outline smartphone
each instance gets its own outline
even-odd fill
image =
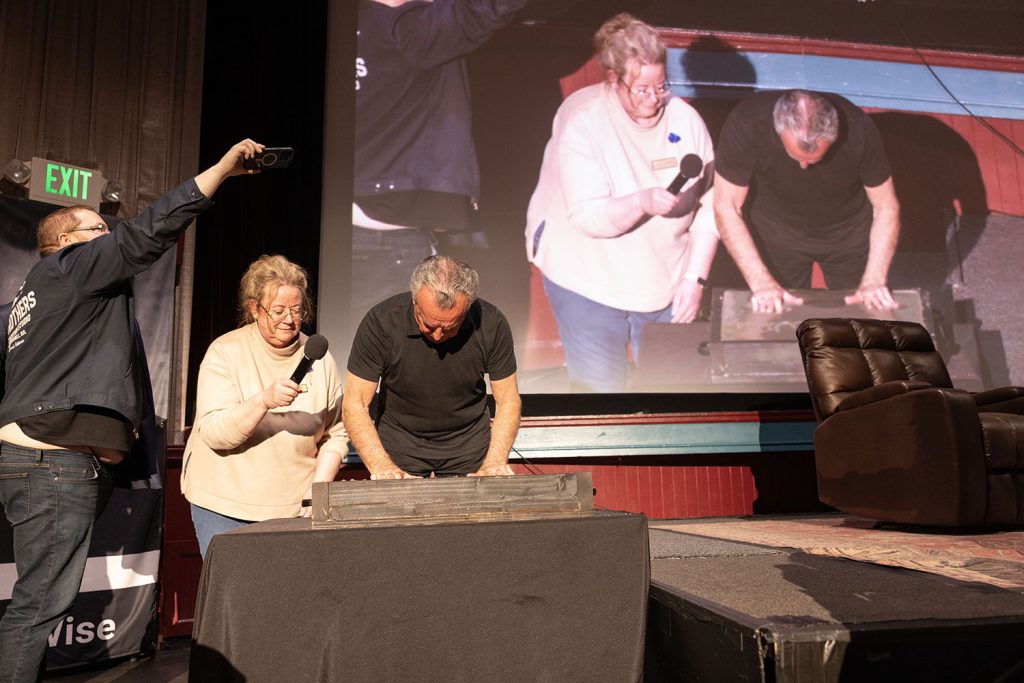
[[[292,160],[294,153],[293,147],[265,147],[263,151],[257,153],[254,157],[243,160],[243,167],[247,169],[279,169],[288,167]]]

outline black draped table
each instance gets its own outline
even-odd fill
[[[269,520],[214,537],[207,554],[200,583],[189,675],[189,681],[483,681],[637,681],[642,675],[646,610],[650,571],[646,517],[634,514],[601,512],[579,518],[313,530],[308,519]]]

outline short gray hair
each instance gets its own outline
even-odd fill
[[[441,255],[434,255],[426,258],[416,266],[410,279],[410,287],[413,297],[423,286],[433,290],[435,294],[434,303],[444,310],[450,310],[456,306],[459,293],[466,296],[469,304],[476,300],[479,293],[479,277],[476,271],[467,264],[457,259]]]
[[[665,65],[667,57],[667,49],[657,32],[652,27],[627,13],[620,13],[607,21],[600,27],[594,38],[595,49],[603,67],[612,71],[623,81],[627,76],[636,77],[643,65]]]
[[[786,130],[794,137],[800,149],[805,152],[814,152],[821,141],[830,144],[837,139],[839,131],[838,114],[834,106],[820,94],[804,90],[791,90],[782,94],[775,104],[773,112],[773,122],[775,130],[779,135]]]

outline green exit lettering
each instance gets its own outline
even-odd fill
[[[51,162],[46,164],[46,177],[45,192],[56,195],[79,199],[83,201],[88,201],[89,180],[93,175],[92,171],[64,166]]]

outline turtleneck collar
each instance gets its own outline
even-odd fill
[[[255,321],[247,325],[249,333],[253,338],[253,345],[264,350],[267,355],[277,360],[290,358],[298,352],[304,342],[305,336],[300,332],[292,343],[284,347],[275,347],[268,343],[259,330]]]

